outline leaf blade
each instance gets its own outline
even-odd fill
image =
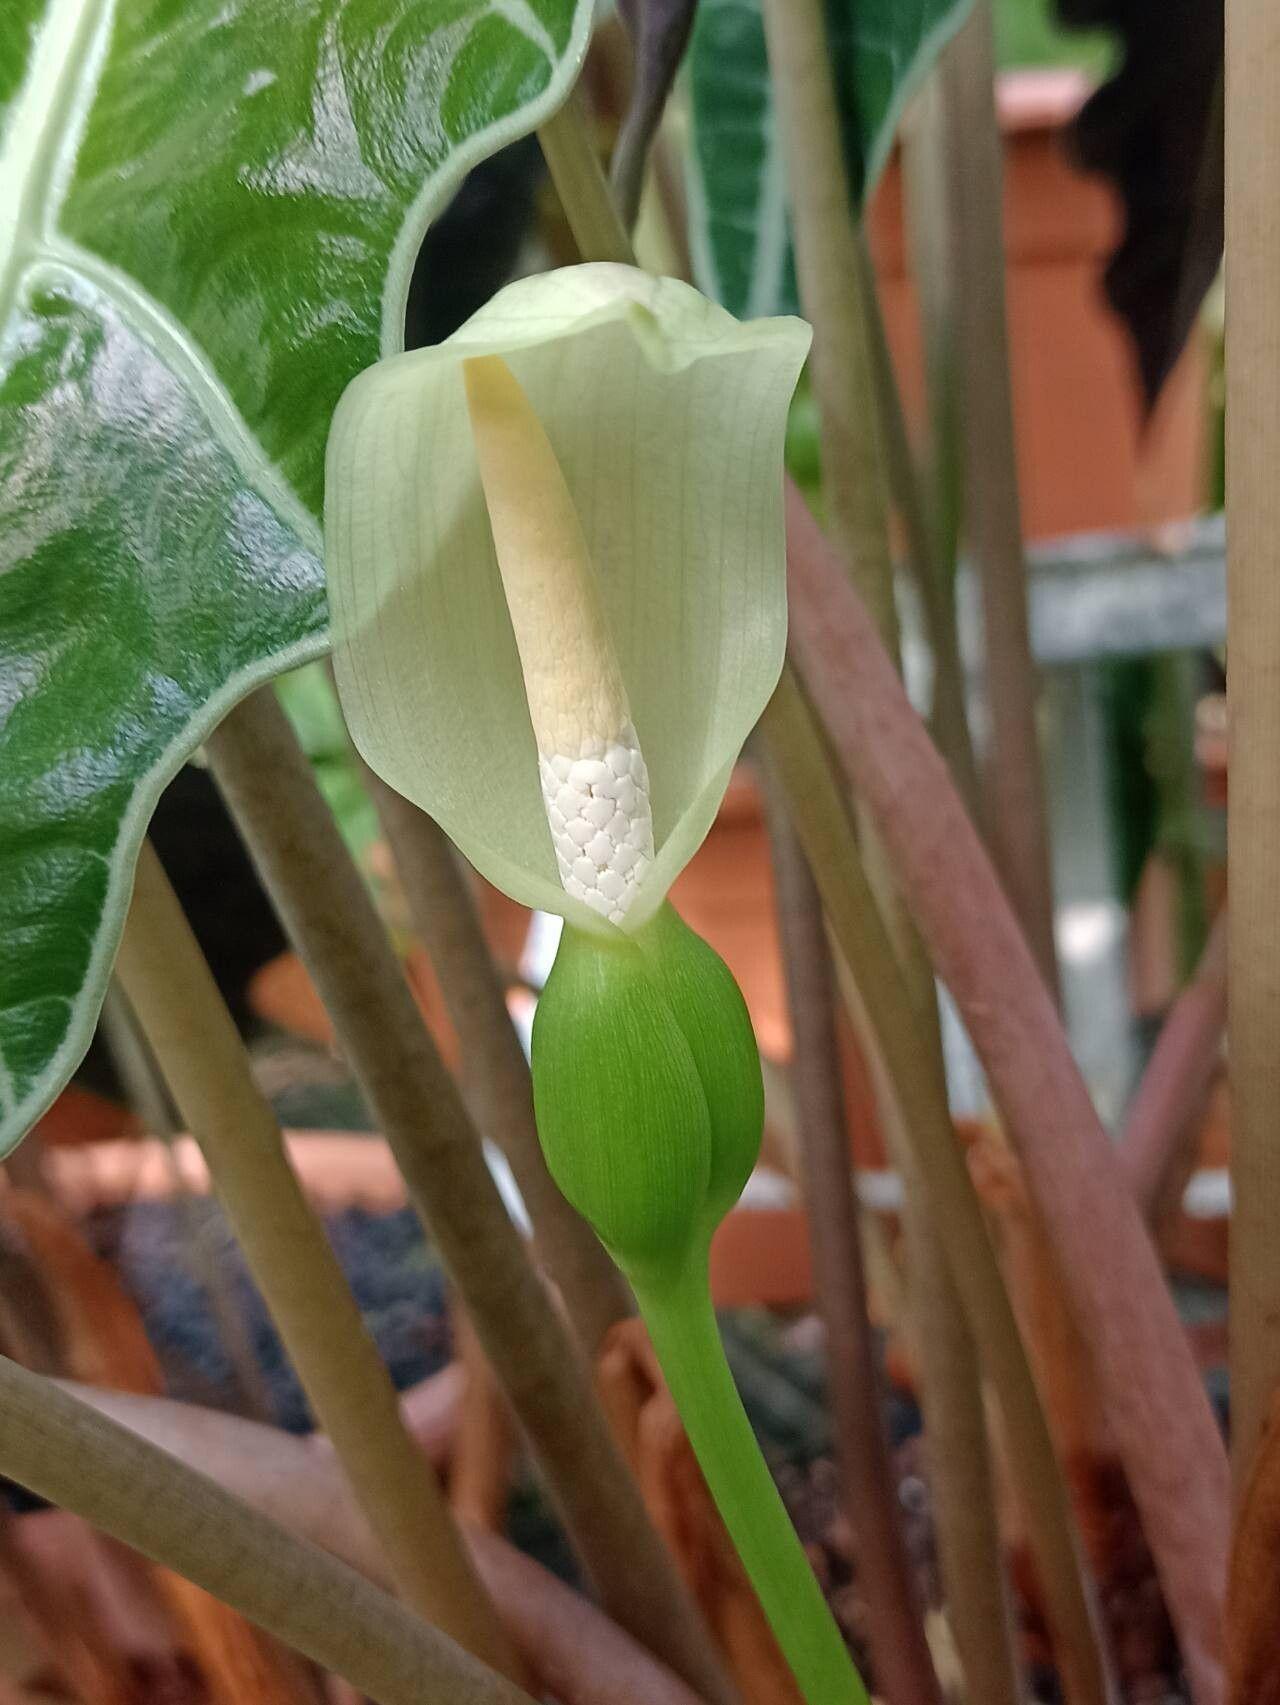
[[[230,706],[258,683],[325,650],[327,617],[317,524],[328,414],[349,377],[399,342],[410,269],[428,219],[476,160],[532,126],[564,96],[584,46],[590,13],[586,0],[273,0],[254,6],[210,0],[9,0],[0,23],[0,1152],[12,1147],[66,1081],[88,1042],[119,935],[138,846],[161,789]]]
[[[698,283],[736,314],[761,315],[796,312],[797,292],[786,213],[784,174],[773,120],[761,0],[700,0],[689,53],[692,132],[689,156],[691,243]],[[851,183],[859,205],[871,193],[887,160],[905,102],[969,10],[970,0],[921,0],[911,9],[889,0],[828,0],[827,19]]]

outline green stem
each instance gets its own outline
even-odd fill
[[[968,719],[965,674],[960,645],[953,556],[945,557],[938,541],[939,530],[930,523],[912,452],[865,233],[859,232],[858,255],[863,276],[862,301],[889,489],[902,522],[907,548],[907,563],[915,579],[934,666],[932,729],[975,821],[981,823],[981,789]],[[941,423],[940,435],[946,437],[946,422]]]
[[[635,265],[633,246],[614,203],[591,137],[579,89],[575,87],[563,105],[539,127],[538,137],[546,162],[573,235],[584,261],[605,261]]]
[[[640,1308],[698,1462],[780,1646],[809,1705],[869,1705],[869,1697],[818,1586],[757,1443],[727,1364],[711,1300],[705,1246],[668,1279],[647,1278],[635,1285]]]
[[[1002,210],[1002,146],[994,100],[994,36],[989,0],[980,0],[940,61],[941,90],[948,124],[947,149],[951,167],[957,330],[959,342],[966,529],[981,586],[991,744],[987,772],[989,832],[996,862],[1047,987],[1059,999],[1048,816],[1037,728],[1038,678],[1030,642],[1006,308]]]

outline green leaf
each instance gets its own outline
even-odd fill
[[[410,270],[428,220],[476,160],[531,128],[563,98],[582,53],[591,12],[581,0],[0,0],[0,1151],[16,1142],[66,1081],[88,1042],[118,940],[138,846],[159,792],[222,714],[257,683],[324,650],[326,615],[318,520],[329,415],[352,375],[399,346]]]
[[[692,127],[689,153],[690,235],[698,284],[736,314],[750,317],[796,311],[797,295],[787,213],[785,171],[772,113],[761,0],[701,0],[689,54]],[[827,21],[851,183],[859,204],[873,189],[889,155],[903,107],[969,9],[972,0],[827,0]]]

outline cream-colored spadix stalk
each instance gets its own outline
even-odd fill
[[[540,781],[560,875],[565,891],[614,924],[621,924],[655,855],[649,780],[582,526],[551,445],[522,388],[502,357],[473,357],[463,363],[468,406],[499,567],[517,645],[538,752]]]
[[[809,346],[809,328],[794,318],[741,323],[687,285],[617,265],[591,264],[523,279],[505,288],[443,344],[384,360],[352,382],[336,410],[327,455],[325,549],[336,677],[351,735],[374,771],[432,815],[481,874],[517,901],[554,912],[597,937],[639,936],[712,824],[743,742],[776,686],[786,646],[783,443],[790,397]]]

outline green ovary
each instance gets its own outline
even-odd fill
[[[719,1221],[737,1200],[758,1155],[763,1125],[763,1095],[759,1059],[744,1000],[725,964],[667,905],[636,934],[595,935],[565,925],[559,952],[536,1012],[533,1037],[533,1076],[538,1127],[548,1164],[558,1185],[634,1280],[671,1274],[684,1266],[691,1251],[706,1244]]]

